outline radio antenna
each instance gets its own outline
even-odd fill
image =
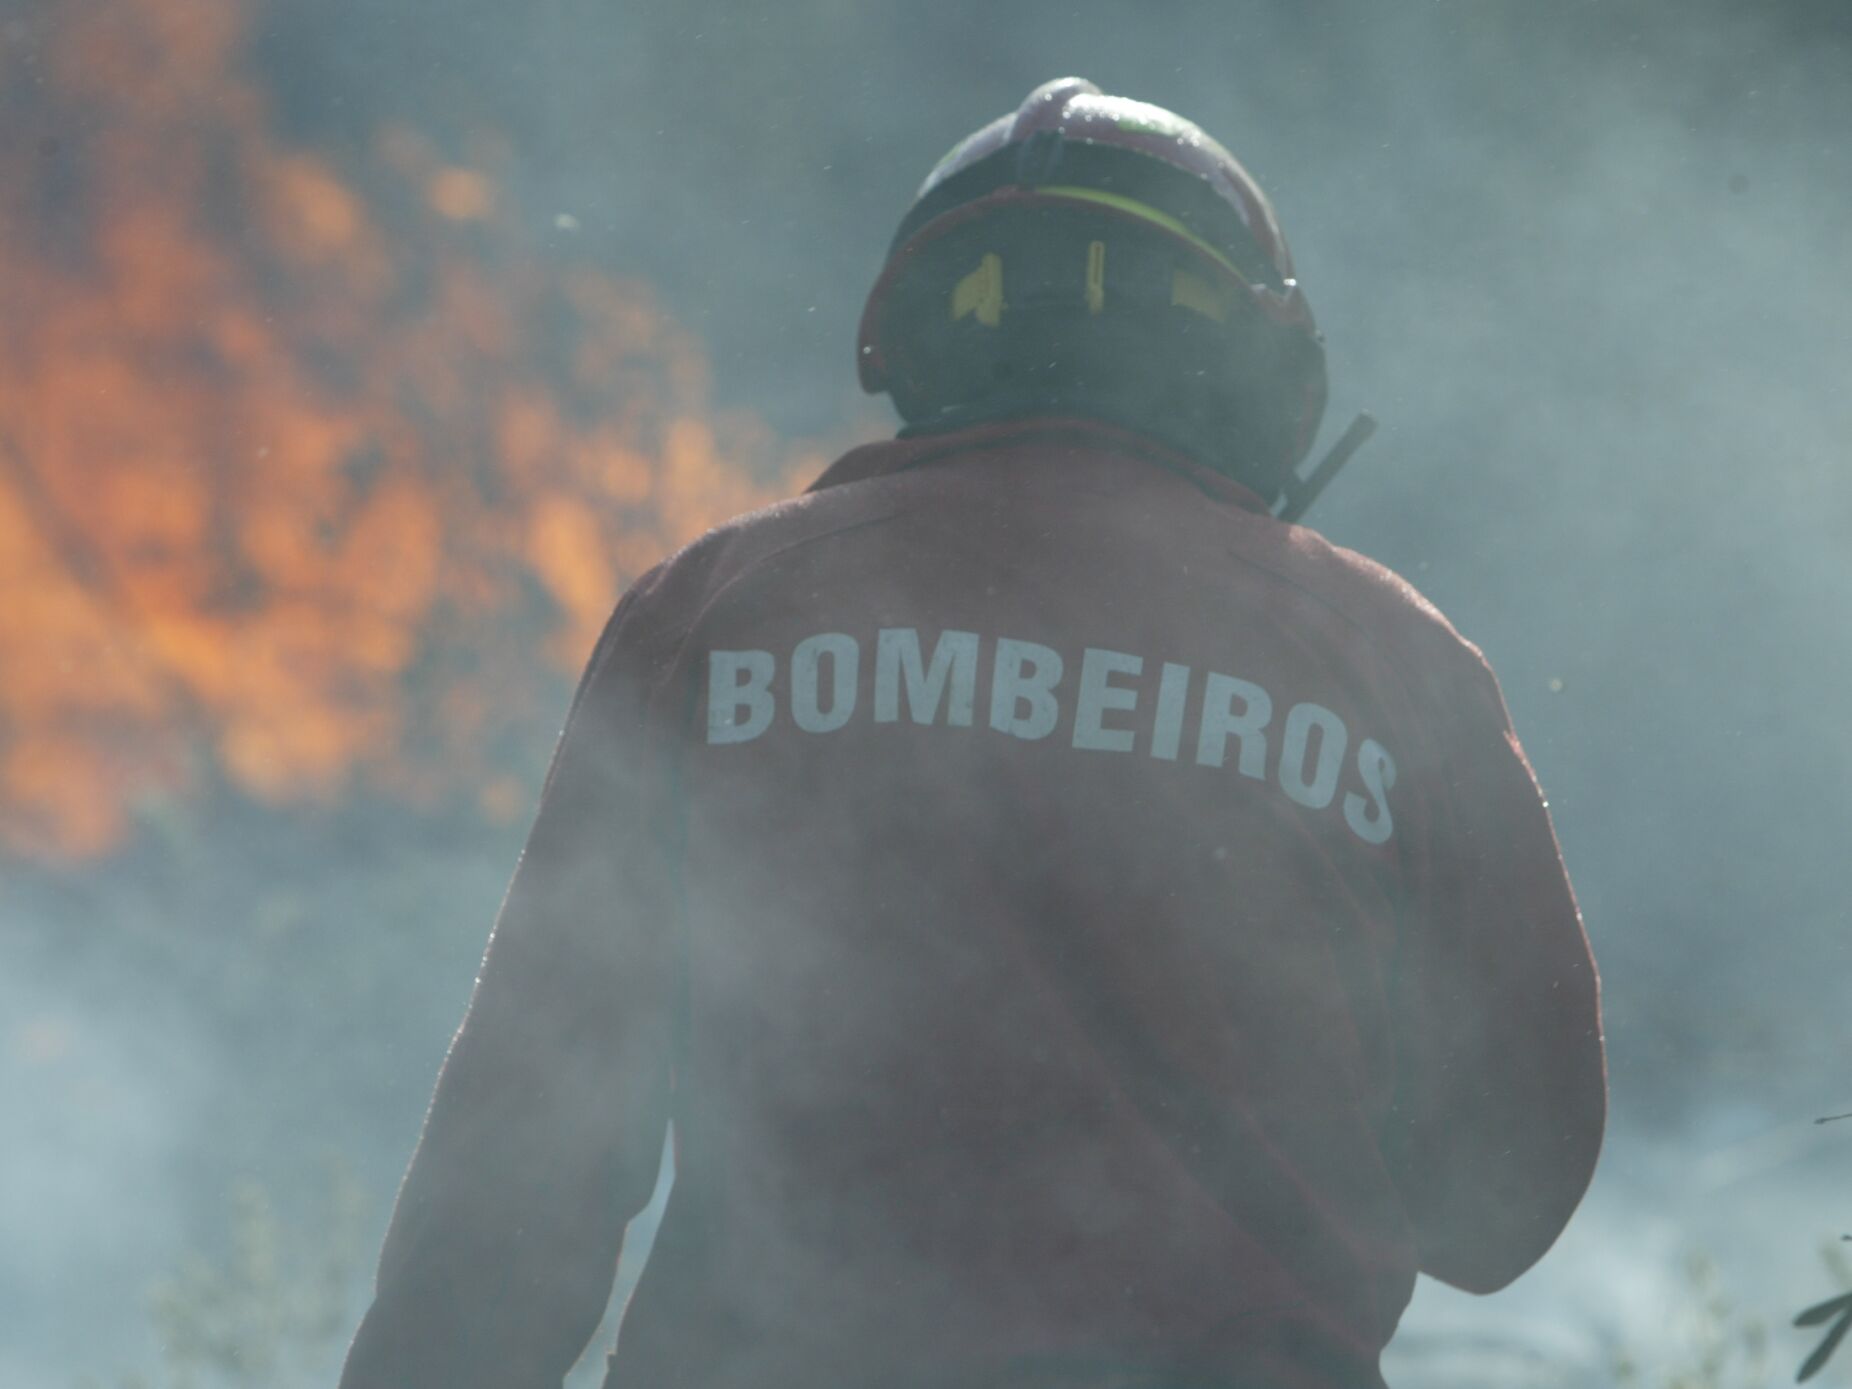
[[[1302,479],[1295,473],[1288,473],[1283,490],[1283,503],[1277,514],[1278,519],[1287,522],[1297,522],[1351,457],[1374,432],[1377,426],[1375,418],[1366,411],[1359,414],[1309,475]]]

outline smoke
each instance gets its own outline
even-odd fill
[[[277,140],[348,171],[398,127],[457,157],[487,133],[508,152],[495,177],[514,237],[646,282],[708,351],[716,409],[746,409],[788,437],[883,427],[854,389],[850,348],[860,300],[917,179],[957,137],[1066,71],[1188,113],[1237,152],[1274,198],[1329,345],[1334,394],[1327,439],[1366,406],[1384,427],[1307,519],[1413,579],[1492,660],[1549,799],[1605,977],[1615,1128],[1594,1193],[1556,1254],[1509,1293],[1472,1302],[1424,1285],[1399,1349],[1410,1385],[1471,1334],[1539,1347],[1536,1383],[1594,1382],[1607,1327],[1669,1345],[1682,1248],[1705,1244],[1771,1320],[1813,1295],[1813,1246],[1848,1223],[1834,1201],[1843,1143],[1806,1120],[1848,1107],[1845,891],[1838,872],[1849,785],[1847,483],[1852,342],[1846,22],[1830,6],[1697,3],[1372,5],[1023,3],[874,7],[824,0],[749,7],[694,0],[630,5],[334,1],[250,6],[239,51],[270,104]],[[507,825],[429,828],[410,810],[333,823],[319,811],[253,828],[220,809],[176,851],[156,815],[126,856],[73,870],[78,886],[8,890],[0,918],[23,963],[7,971],[8,1091],[48,1122],[6,1157],[8,1203],[0,1288],[38,1290],[42,1330],[9,1342],[0,1375],[44,1383],[144,1352],[95,1323],[132,1324],[133,1288],[209,1223],[215,1189],[244,1167],[294,1181],[291,1150],[309,1132],[353,1153],[385,1207],[517,845]],[[288,970],[248,944],[255,906],[280,892]],[[37,19],[0,20],[14,52],[34,50]],[[75,216],[56,178],[31,185],[45,206]]]
[[[146,1199],[149,1193],[171,1193],[183,1187],[209,1080],[220,1064],[175,998],[143,1000],[133,1020],[116,1021],[112,991],[87,987],[81,973],[11,928],[0,935],[0,1015],[8,1019],[0,1039],[0,1086],[11,1117],[0,1206],[0,1228],[9,1232],[6,1257],[0,1261],[0,1291],[16,1329],[0,1340],[0,1381],[17,1384],[45,1383],[86,1362],[97,1323],[72,1317],[71,1294],[81,1288],[93,1307],[138,1306],[151,1270],[161,1268],[188,1236],[184,1214],[168,1199]],[[132,1322],[110,1332],[112,1342],[147,1349],[141,1329]]]

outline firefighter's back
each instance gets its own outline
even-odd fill
[[[677,1065],[675,1190],[613,1361],[611,1385],[1367,1384],[1412,1285],[1414,1256],[1376,1137],[1391,1100],[1393,1043],[1383,978],[1406,888],[1402,852],[1422,808],[1407,771],[1423,735],[1393,658],[1397,620],[1424,642],[1443,633],[1387,575],[1274,520],[1242,489],[1111,429],[1076,422],[1033,421],[851,454],[828,487],[709,539],[681,564],[701,569],[672,686],[688,704],[680,837],[689,968],[686,1052]]]

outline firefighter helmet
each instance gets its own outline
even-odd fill
[[[911,428],[1055,405],[1123,418],[1176,440],[1272,496],[1309,448],[1326,402],[1323,346],[1271,204],[1245,168],[1195,124],[1160,107],[1103,94],[1087,80],[1067,78],[1040,85],[1019,107],[964,139],[931,171],[901,223],[861,319],[858,359],[864,389],[889,393]]]

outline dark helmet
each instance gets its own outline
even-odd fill
[[[899,227],[861,322],[858,358],[863,388],[890,394],[910,428],[921,429],[1053,407],[1119,419],[1177,443],[1272,497],[1312,443],[1327,397],[1323,346],[1272,208],[1259,186],[1228,152],[1193,123],[1159,107],[1103,94],[1088,81],[1069,77],[1038,86],[1014,114],[997,119],[963,140],[931,172]]]

